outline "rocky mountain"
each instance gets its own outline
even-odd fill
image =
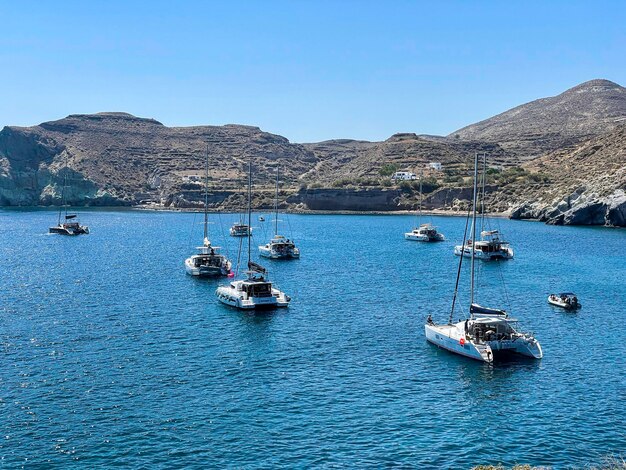
[[[215,181],[213,188],[222,194],[213,203],[227,207],[240,207],[248,160],[253,161],[254,179],[261,192],[271,192],[276,165],[281,168],[281,183],[293,191],[300,186],[331,187],[357,186],[364,181],[370,186],[380,186],[382,182],[389,182],[389,176],[381,178],[381,168],[385,165],[417,172],[431,161],[441,162],[449,170],[462,167],[475,151],[487,151],[500,163],[509,165],[511,157],[496,144],[475,142],[466,143],[420,137],[414,134],[397,134],[382,142],[339,140],[310,144],[295,144],[280,136],[264,132],[255,127],[238,125],[183,127],[168,127],[153,119],[140,118],[124,113],[101,113],[92,115],[71,115],[65,118],[31,127],[5,127],[0,133],[0,205],[44,205],[60,203],[63,182],[66,177],[69,185],[65,195],[70,203],[82,205],[134,205],[148,202],[156,204],[189,207],[199,204],[202,188],[199,179],[203,178],[206,152],[208,145],[210,178]]]
[[[546,180],[534,185],[510,185],[506,190],[508,194],[504,197],[513,208],[511,215],[514,218],[530,218],[545,221],[551,224],[594,225],[603,225],[626,226],[626,123],[609,133],[589,140],[579,145],[573,150],[559,150],[527,163],[523,166],[534,174],[545,176]]]
[[[243,192],[248,160],[253,162],[255,187],[253,204],[258,208],[272,205],[275,167],[281,167],[283,207],[295,210],[394,210],[415,208],[417,197],[416,182],[393,182],[389,176],[395,170],[426,171],[425,206],[430,209],[463,210],[471,197],[469,173],[475,151],[489,154],[488,209],[508,213],[517,218],[537,218],[551,223],[624,225],[626,88],[602,79],[584,83],[555,97],[537,100],[463,129],[447,137],[398,133],[381,142],[342,140],[298,144],[255,127],[238,125],[181,127],[168,127],[157,121],[120,113],[76,115],[30,127],[7,126],[0,133],[0,206],[59,205],[64,180],[68,182],[65,197],[72,205],[148,205],[152,207],[197,207],[201,205],[206,151],[209,155],[212,207],[239,209],[245,200]],[[429,162],[441,162],[444,171],[428,170]]]
[[[255,180],[260,181],[271,181],[275,162],[281,162],[284,169],[283,179],[289,184],[317,163],[316,156],[301,145],[291,144],[286,138],[265,132],[256,127],[236,125],[184,127],[167,127],[155,120],[140,118],[124,113],[100,113],[92,115],[71,115],[66,118],[26,128],[6,127],[0,132],[0,205],[24,205],[53,204],[59,202],[63,178],[68,177],[68,198],[71,203],[85,205],[136,204],[143,200],[161,203],[168,198],[179,198],[187,190],[199,190],[198,185],[193,178],[204,174],[205,156],[208,147],[211,177],[219,182],[220,189],[240,189],[245,179],[247,161],[251,159],[255,169]]]
[[[371,142],[348,140],[335,140],[302,145],[318,157],[318,164],[303,176],[303,179],[327,185],[339,180],[374,179],[379,178],[382,167],[386,165],[392,165],[399,170],[406,170],[418,173],[427,167],[429,162],[439,162],[448,170],[454,171],[467,166],[475,152],[487,152],[491,155],[494,165],[511,165],[517,161],[513,155],[505,151],[496,143],[451,141],[447,139],[435,139],[410,133],[399,133],[382,142]]]
[[[587,139],[613,130],[626,120],[626,88],[610,81],[597,79],[585,82],[554,97],[539,99],[511,109],[493,117],[460,129],[450,134],[449,138],[465,141],[497,142],[506,150],[513,153],[523,160],[533,159],[550,151],[575,145]]]

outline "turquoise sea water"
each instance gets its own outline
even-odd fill
[[[450,241],[430,245],[402,239],[415,219],[409,216],[290,216],[284,230],[301,246],[302,258],[291,262],[264,261],[277,285],[294,298],[289,310],[262,314],[242,313],[217,303],[213,292],[219,281],[196,280],[185,274],[183,262],[202,238],[199,214],[97,211],[83,213],[82,221],[91,226],[91,235],[72,238],[45,234],[56,218],[53,211],[0,211],[0,466],[131,467],[364,467],[467,468],[478,463],[531,463],[563,468],[599,462],[605,455],[626,453],[626,231],[596,228],[553,227],[532,222],[495,221],[516,248],[514,261],[481,265],[477,300],[484,305],[507,308],[542,342],[543,360],[511,360],[490,366],[442,351],[424,341],[423,324],[428,313],[441,322],[448,318],[458,260],[452,253],[453,244],[462,240],[464,218],[439,217],[434,220]],[[549,307],[547,293],[562,290],[576,291],[584,307],[576,314]],[[211,225],[214,240],[235,256],[237,240],[219,235],[237,217],[221,215],[222,223]],[[467,275],[462,279],[459,318],[467,306]],[[254,245],[261,243],[269,218],[258,227]]]

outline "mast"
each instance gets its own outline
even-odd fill
[[[423,175],[423,171],[424,170],[420,171],[420,175],[419,194],[419,200],[418,219],[418,228],[421,224],[422,210],[422,185]]]
[[[481,216],[481,237],[484,230],[485,216],[485,196],[486,174],[486,168],[487,170],[486,161],[486,153],[483,152],[483,168],[482,181],[482,185]]]
[[[61,199],[61,204],[59,208],[58,219],[58,224],[60,227],[61,223],[61,215],[65,205],[65,190],[66,182],[67,174],[66,176],[67,170],[64,175],[64,179],[63,183]],[[66,214],[64,215],[67,215],[67,209],[65,207]]]
[[[61,200],[61,206],[59,207],[58,220],[58,225],[61,226],[61,215],[64,209],[66,219],[67,221],[67,212],[66,195],[65,197],[67,181],[68,163],[67,155],[66,153],[65,164],[65,170],[63,178],[63,182]]]
[[[476,233],[476,215],[477,193],[478,162],[478,153],[475,153],[474,166],[473,196],[472,219],[472,231],[471,235],[472,239],[471,264],[471,274],[470,297],[470,307],[474,303],[475,271],[475,255]]]
[[[275,235],[278,235],[278,196],[279,174],[279,166],[277,166],[276,171],[276,178],[275,199]]]
[[[204,206],[204,233],[203,242],[206,242],[208,239],[208,198],[209,176],[209,164],[208,166],[209,158],[209,145],[207,141],[206,151],[205,174],[205,183]]]
[[[249,161],[248,178],[248,204],[247,208],[248,216],[248,231],[249,229],[248,236],[248,269],[250,269],[251,255],[251,239],[252,235],[250,230],[251,224],[251,189],[252,179],[251,164],[251,160]]]

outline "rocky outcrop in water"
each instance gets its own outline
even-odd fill
[[[626,195],[623,190],[619,190],[614,193],[605,197],[588,196],[584,194],[574,194],[550,206],[545,206],[535,203],[525,203],[515,208],[511,214],[511,218],[518,219],[535,219],[554,225],[591,225],[626,226]]]
[[[536,174],[545,176],[548,181],[534,185],[512,184],[507,187],[507,203],[511,209],[511,217],[521,219],[535,219],[558,225],[602,225],[625,226],[624,220],[626,181],[626,125],[622,125],[609,133],[589,140],[573,149],[554,152],[526,164],[526,168]]]

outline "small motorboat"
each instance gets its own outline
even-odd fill
[[[260,221],[258,222],[264,222],[265,220],[266,219],[262,216],[259,216],[258,220]]]
[[[577,296],[573,293],[559,293],[557,294],[550,294],[548,297],[548,303],[555,306],[569,310],[574,310],[582,307],[578,300]]]

